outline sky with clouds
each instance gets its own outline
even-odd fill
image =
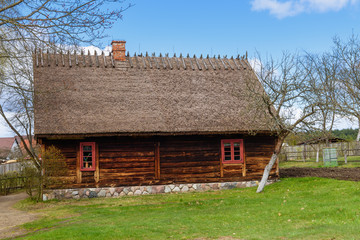
[[[127,0],[135,5],[125,12],[122,20],[116,23],[113,28],[107,31],[108,37],[100,41],[98,47],[102,49],[110,45],[112,40],[127,40],[126,47],[131,54],[142,52],[178,54],[203,55],[221,55],[234,56],[238,54],[244,54],[248,51],[250,59],[257,50],[264,55],[280,56],[282,51],[298,51],[321,52],[331,49],[333,36],[338,36],[342,38],[348,38],[352,33],[360,35],[360,0],[228,0],[224,1],[214,0],[184,0],[180,1],[158,0],[154,1],[144,0]],[[0,136],[12,136],[13,134],[0,126]],[[340,122],[337,128],[352,127],[351,123],[344,123]],[[120,7],[114,4],[106,7],[110,9]],[[358,128],[354,123],[353,128]]]
[[[232,0],[221,1],[209,0],[198,0],[194,1],[186,0],[178,1],[158,0],[154,1],[142,0],[133,0],[134,6],[124,13],[123,20],[118,22],[113,28],[106,33],[110,36],[100,43],[104,46],[110,45],[111,41],[119,39],[127,41],[127,49],[132,53],[137,52],[176,53],[191,54],[231,55],[244,54],[246,50],[251,55],[257,50],[264,54],[279,56],[283,50],[292,51],[299,51],[303,50],[318,52],[331,48],[332,38],[336,35],[346,38],[353,32],[360,33],[360,0]]]
[[[357,5],[358,0],[288,0],[284,1],[274,0],[252,0],[251,3],[251,10],[256,11],[266,11],[273,16],[279,19],[282,19],[288,17],[293,17],[305,13],[312,14],[316,14],[330,12],[338,12],[348,7],[352,7]]]

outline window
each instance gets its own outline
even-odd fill
[[[221,142],[222,162],[226,164],[227,163],[243,163],[244,161],[243,144],[243,140],[241,139],[226,139],[221,141]]]
[[[80,167],[81,171],[95,171],[95,142],[81,142],[80,145]]]

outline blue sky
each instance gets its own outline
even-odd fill
[[[251,56],[257,50],[262,54],[270,54],[276,57],[284,50],[292,51],[303,50],[315,52],[319,52],[329,49],[332,43],[332,38],[336,35],[346,38],[353,32],[357,34],[360,30],[360,0],[258,0],[251,1],[239,0],[214,1],[210,0],[180,1],[158,0],[154,1],[144,0],[130,1],[136,5],[124,12],[123,20],[118,22],[108,33],[110,37],[103,41],[102,45],[110,45],[111,40],[126,40],[129,53],[140,52],[173,53],[208,54],[233,55],[242,54],[247,50]]]
[[[236,0],[215,1],[211,0],[184,0],[180,1],[164,0],[134,0],[126,2],[135,3],[133,7],[124,12],[123,20],[116,23],[113,28],[107,31],[109,37],[100,41],[99,47],[109,46],[112,40],[127,40],[126,48],[132,53],[137,52],[162,53],[180,53],[193,55],[208,54],[231,55],[244,54],[247,50],[251,59],[256,50],[263,54],[270,54],[276,58],[284,51],[302,51],[321,52],[330,49],[332,44],[332,39],[335,35],[346,38],[353,33],[360,34],[360,0]],[[0,136],[13,136],[13,134],[4,127],[0,125]],[[357,128],[356,124],[340,122],[336,128],[352,127]],[[110,7],[119,7],[115,4]]]

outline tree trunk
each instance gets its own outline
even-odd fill
[[[360,119],[359,122],[359,127],[357,136],[356,141],[359,142],[360,140]]]
[[[280,153],[283,142],[284,142],[285,136],[280,138],[279,138],[276,144],[274,152],[269,162],[265,168],[264,171],[263,175],[256,192],[258,193],[262,192],[267,182],[270,172]]]

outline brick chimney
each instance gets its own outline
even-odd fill
[[[112,41],[112,49],[113,59],[117,61],[125,61],[125,51],[126,53],[125,45],[126,41]]]

